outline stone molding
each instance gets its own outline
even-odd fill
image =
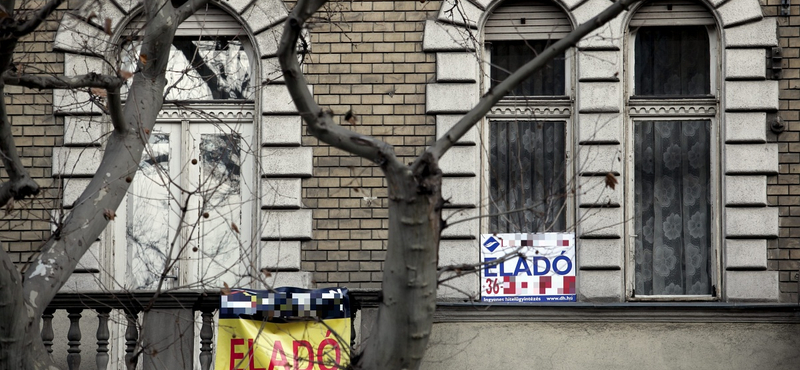
[[[719,199],[723,209],[721,222],[728,227],[718,233],[736,238],[775,237],[778,226],[777,209],[765,208],[766,194],[748,194],[752,191],[762,191],[768,174],[777,173],[778,161],[776,145],[766,143],[765,113],[778,110],[778,82],[764,80],[766,58],[750,59],[763,54],[760,48],[778,46],[776,18],[764,18],[758,0],[721,0],[706,4],[721,25],[720,66],[727,59],[746,63],[746,68],[736,64],[719,71],[724,85],[719,95],[712,99],[689,99],[667,102],[650,99],[622,99],[626,79],[621,78],[622,64],[627,57],[622,47],[630,12],[626,12],[579,43],[578,53],[593,53],[592,58],[579,55],[570,80],[575,81],[577,108],[571,104],[554,108],[533,102],[529,105],[503,102],[491,109],[488,118],[523,116],[571,118],[573,136],[579,136],[576,174],[594,175],[593,171],[611,171],[621,175],[625,165],[616,160],[611,163],[591,159],[601,152],[613,158],[625,159],[624,133],[629,130],[630,120],[612,117],[642,117],[667,116],[679,118],[709,118],[722,128],[719,133],[731,144],[721,146],[717,152],[723,181]],[[437,19],[426,21],[422,49],[452,60],[474,61],[474,66],[437,64],[437,81],[447,81],[450,86],[462,81],[461,89],[473,88],[478,95],[481,83],[473,83],[472,76],[457,77],[459,71],[481,70],[475,53],[480,52],[481,26],[489,11],[499,5],[501,0],[475,0],[464,13],[476,19],[456,19],[444,13],[453,6],[442,5]],[[777,271],[760,271],[752,281],[738,276],[739,271],[727,271],[722,285],[722,299],[748,300],[747,294],[755,293],[754,287],[771,290],[753,295],[752,300],[769,301],[778,300]],[[617,271],[580,271],[578,291],[584,301],[624,301],[624,274]],[[610,226],[597,237],[622,237],[623,212],[621,208],[576,209],[597,223]],[[572,0],[565,3],[555,1],[574,22],[581,23],[601,11],[610,3],[600,0]],[[442,159],[443,172],[478,173],[482,162],[478,159],[472,172],[463,161],[447,161]],[[772,223],[757,230],[736,231],[725,221],[730,217],[732,222],[756,219]],[[600,202],[624,202],[608,195],[591,192],[580,200],[590,207]],[[477,238],[481,230],[478,222],[471,222],[467,231],[464,224],[453,237]],[[617,238],[608,244],[615,255],[623,255],[626,243]],[[767,256],[766,245],[753,244],[747,253]],[[587,267],[607,267],[608,262],[589,259]],[[723,260],[717,264],[723,270],[726,253],[740,254],[741,248],[729,252],[723,247]],[[437,137],[441,137],[450,125],[437,125]],[[428,114],[443,114],[437,106],[428,106]],[[481,213],[479,200],[470,212]],[[434,83],[429,86],[429,92],[442,90]],[[621,192],[627,180],[621,177],[619,186]],[[597,129],[598,133],[583,132],[590,129]],[[611,218],[602,221],[601,213]],[[734,286],[724,283],[728,277]],[[480,175],[472,179],[480,183]]]

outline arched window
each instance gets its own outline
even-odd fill
[[[154,289],[166,268],[168,277],[165,286],[218,287],[224,282],[232,286],[247,284],[242,278],[247,275],[245,264],[252,259],[251,236],[256,195],[253,136],[253,63],[256,59],[244,30],[230,15],[215,7],[197,11],[178,27],[170,54],[164,104],[129,192],[118,213],[122,219],[115,223],[114,240],[117,252],[116,271],[126,271],[125,288]],[[128,27],[122,40],[121,60],[123,69],[134,68],[139,57],[141,21],[135,20]]]
[[[568,128],[571,117],[571,102],[570,67],[565,54],[561,54],[515,89],[491,110],[488,116],[487,180],[490,218],[487,231],[492,233],[562,231],[566,230],[571,213],[567,200],[568,153],[569,147]],[[484,29],[484,38],[489,62],[487,88],[493,88],[510,74],[532,59],[550,45],[567,34],[572,28],[566,13],[554,4],[546,1],[509,1],[502,4],[487,18]]]
[[[634,296],[673,296],[680,295],[711,296],[714,279],[714,211],[719,172],[716,168],[717,136],[717,36],[714,18],[702,4],[688,1],[656,1],[645,4],[631,18],[628,44],[629,85],[629,104],[632,164],[628,170],[633,172],[631,197],[633,212],[631,219],[635,275]]]

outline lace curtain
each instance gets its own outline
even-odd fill
[[[491,121],[490,126],[490,219],[490,233],[526,233],[552,231],[564,231],[566,227],[566,215],[565,200],[566,196],[565,175],[565,121]]]
[[[711,245],[710,165],[710,120],[698,121],[635,121],[635,271],[636,295],[711,295],[710,262]]]

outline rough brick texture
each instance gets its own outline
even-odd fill
[[[780,101],[779,114],[786,125],[786,131],[778,135],[770,134],[767,139],[777,142],[779,147],[779,175],[768,178],[768,200],[770,204],[779,207],[780,217],[779,239],[770,240],[768,244],[768,269],[779,271],[780,302],[798,302],[798,271],[800,271],[800,223],[800,10],[800,6],[793,4],[790,8],[790,16],[779,16],[780,8],[780,0],[768,0],[762,8],[765,16],[776,17],[779,28],[779,43],[783,53],[782,71],[780,82]]]

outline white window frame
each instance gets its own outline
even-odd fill
[[[481,160],[481,183],[480,192],[481,198],[480,213],[486,217],[481,217],[480,227],[481,233],[496,233],[489,227],[490,203],[490,164],[489,151],[490,134],[489,125],[494,121],[533,120],[538,121],[564,121],[566,126],[565,139],[565,183],[568,193],[565,201],[566,223],[564,232],[575,232],[575,208],[576,204],[574,193],[569,190],[577,188],[574,166],[576,159],[573,153],[576,146],[573,126],[575,90],[573,74],[575,70],[576,48],[572,47],[565,51],[565,99],[543,99],[539,97],[520,97],[512,99],[504,98],[489,111],[479,124]],[[481,90],[484,95],[491,87],[491,56],[490,43],[486,41],[482,50],[481,77]]]
[[[721,150],[724,144],[721,137],[720,122],[721,73],[720,66],[720,34],[716,25],[706,27],[709,39],[710,91],[713,96],[708,98],[666,99],[632,99],[635,91],[635,39],[639,27],[628,27],[624,43],[625,59],[626,102],[624,140],[626,153],[625,170],[626,176],[624,201],[625,223],[625,289],[627,301],[717,301],[721,299],[720,285],[722,270],[721,264],[722,226],[722,201],[721,184],[724,173],[721,168]],[[709,120],[711,125],[710,140],[710,177],[713,181],[709,184],[711,197],[711,250],[708,258],[713,258],[710,275],[712,290],[711,295],[645,295],[635,294],[635,198],[634,157],[635,139],[633,134],[636,121],[658,121],[660,120]],[[676,24],[654,24],[651,26],[676,26]],[[643,113],[651,110],[653,114]],[[693,114],[688,111],[699,112]]]

